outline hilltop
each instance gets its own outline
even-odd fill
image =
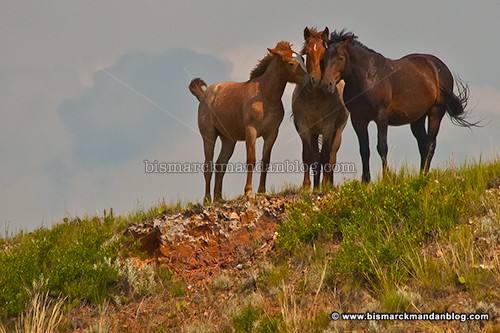
[[[367,186],[355,181],[322,192],[306,193],[291,189],[280,193],[238,198],[211,205],[191,204],[181,207],[164,204],[126,216],[101,216],[66,219],[50,228],[11,236],[1,240],[0,264],[4,272],[0,277],[0,314],[5,332],[32,325],[34,319],[51,321],[55,332],[432,332],[500,332],[500,160],[474,163],[446,170],[434,170],[425,177],[403,169]],[[454,315],[457,320],[421,321],[386,320],[331,320],[331,312],[341,314],[356,313],[373,315],[407,313],[423,315],[429,313]],[[463,320],[468,313],[488,313],[489,320]]]

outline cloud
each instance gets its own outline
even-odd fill
[[[197,102],[187,88],[192,76],[200,76],[208,82],[227,80],[231,69],[230,64],[211,56],[184,49],[174,49],[160,55],[143,52],[129,53],[121,57],[115,65],[97,71],[93,79],[94,84],[79,96],[63,102],[58,112],[70,135],[72,143],[70,153],[51,161],[49,172],[53,180],[66,195],[65,209],[70,212],[94,211],[110,206],[118,210],[130,207],[132,203],[142,198],[150,202],[152,195],[156,198],[164,196],[172,189],[177,193],[179,188],[185,188],[171,176],[144,175],[144,160],[174,161],[187,162],[202,160],[201,141],[197,126]],[[162,190],[156,183],[162,184]]]
[[[60,219],[66,213],[90,213],[111,206],[118,210],[129,210],[138,200],[146,205],[162,197],[195,200],[203,195],[203,178],[202,174],[180,175],[144,175],[143,159],[198,161],[203,159],[201,140],[196,126],[197,102],[186,88],[191,77],[202,76],[207,83],[228,80],[246,80],[250,71],[278,40],[289,40],[299,49],[302,42],[302,31],[305,26],[329,27],[331,31],[345,27],[357,34],[363,43],[389,57],[396,58],[411,52],[429,52],[438,56],[471,85],[473,114],[490,122],[488,126],[471,131],[453,126],[447,118],[443,119],[433,166],[442,166],[454,152],[459,160],[481,154],[498,156],[499,92],[500,78],[492,66],[497,60],[498,4],[479,5],[465,1],[446,1],[432,6],[410,5],[390,5],[395,20],[379,20],[389,10],[386,5],[356,1],[343,4],[325,1],[306,10],[302,1],[292,1],[286,4],[258,1],[250,3],[182,1],[148,2],[106,0],[74,3],[49,0],[44,2],[5,2],[0,13],[0,37],[3,47],[0,53],[0,107],[3,116],[0,125],[0,185],[2,197],[0,222],[9,221],[15,226],[32,228],[42,222]],[[272,155],[272,161],[300,160],[301,145],[290,118],[290,96],[293,86],[288,86],[283,98],[286,113]],[[419,162],[417,146],[409,127],[389,128],[390,164],[396,167],[405,162],[417,166]],[[360,169],[357,139],[350,124],[345,129],[338,161],[355,162]],[[228,197],[242,194],[244,175],[232,174],[225,177],[224,192]],[[281,188],[283,183],[301,184],[301,174],[273,174],[268,177],[269,188]],[[372,174],[381,165],[375,149],[376,128],[370,125]],[[244,143],[238,143],[232,162],[245,161]],[[259,139],[257,151],[260,156],[262,143]]]
[[[210,81],[213,77],[226,78],[229,71],[229,65],[209,56],[205,56],[186,50],[172,50],[160,56],[139,52],[126,54],[114,66],[98,71],[94,78],[94,86],[75,99],[65,101],[58,112],[74,138],[73,159],[79,168],[91,168],[103,165],[111,165],[135,159],[168,143],[173,144],[187,134],[197,133],[196,118],[196,110],[192,107],[194,99],[187,89],[191,73],[203,76]]]

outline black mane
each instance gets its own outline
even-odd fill
[[[329,46],[349,39],[356,40],[357,40],[358,37],[353,33],[349,31],[348,32],[345,28],[340,31],[335,30],[331,33],[330,38]]]
[[[330,37],[330,41],[328,46],[335,46],[335,44],[348,40],[352,40],[353,45],[357,45],[362,47],[371,52],[381,55],[381,54],[374,50],[369,48],[360,42],[358,40],[358,36],[357,36],[353,33],[349,31],[348,32],[345,28],[340,31],[335,30],[331,33]]]

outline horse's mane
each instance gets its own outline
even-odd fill
[[[309,28],[309,30],[310,34],[314,37],[321,38],[320,32],[318,32],[316,28]],[[301,55],[305,55],[306,53],[307,43],[308,45],[307,41],[304,41],[302,48],[300,52]],[[325,46],[326,48],[326,45]]]
[[[271,52],[267,52],[269,53],[262,59],[259,62],[253,70],[251,71],[250,75],[250,79],[253,79],[258,77],[264,74],[267,69],[268,66],[275,57]],[[281,51],[286,51],[291,50],[291,44],[285,41],[281,41],[276,45],[275,49]]]
[[[330,38],[329,46],[349,39],[356,40],[357,40],[358,37],[353,33],[349,31],[348,32],[345,28],[340,31],[335,30],[331,33]]]
[[[351,31],[347,31],[345,28],[340,31],[335,30],[331,33],[330,38],[329,47],[341,42],[348,40],[352,40],[353,45],[358,45],[371,52],[381,55],[381,54],[366,46],[360,42],[358,40],[358,36],[357,36],[353,33]]]

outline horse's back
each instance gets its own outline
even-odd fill
[[[415,53],[404,56],[406,57],[401,58],[410,62],[416,66],[423,72],[429,72],[435,75],[437,81],[441,83],[446,85],[453,84],[453,77],[450,70],[443,61],[436,56],[429,54],[425,54]]]

